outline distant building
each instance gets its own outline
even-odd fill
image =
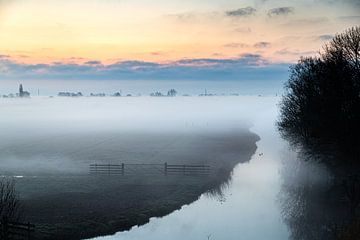
[[[19,86],[19,91],[18,96],[22,98],[27,97],[27,98],[30,97],[30,93],[26,91],[23,90],[23,87],[21,83]]]

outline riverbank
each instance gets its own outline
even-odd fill
[[[238,163],[248,161],[256,150],[256,142],[260,138],[245,128],[238,128],[218,131],[192,132],[165,134],[148,133],[144,134],[103,134],[76,136],[67,135],[41,143],[44,154],[54,152],[54,148],[68,158],[63,165],[72,163],[72,166],[64,166],[64,169],[74,169],[66,174],[59,172],[46,175],[36,172],[35,168],[29,169],[27,173],[20,169],[12,174],[24,176],[16,179],[16,185],[21,197],[24,213],[24,219],[36,225],[36,239],[81,239],[110,234],[147,223],[151,217],[158,217],[166,215],[186,204],[193,202],[203,193],[215,188],[228,179],[234,166]],[[93,163],[95,158],[105,159],[110,158],[101,162],[114,162],[120,158],[133,163],[161,163],[166,161],[170,164],[203,164],[210,165],[212,169],[210,176],[194,176],[151,174],[147,175],[129,174],[122,176],[96,176],[88,175],[88,164]],[[36,144],[17,152],[21,155],[29,155],[28,151],[34,151]],[[86,141],[95,137],[98,144],[93,145]],[[79,146],[85,150],[74,152]],[[73,142],[78,143],[75,147]]]

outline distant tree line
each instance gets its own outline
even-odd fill
[[[58,95],[60,97],[81,97],[84,95],[80,92],[75,93],[71,92],[59,92]]]
[[[174,89],[170,89],[169,91],[168,89],[167,95],[165,95],[162,93],[158,91],[151,93],[150,96],[157,97],[167,96],[170,97],[175,97],[177,95],[177,91]]]
[[[297,64],[293,65],[290,70],[290,77],[285,87],[286,92],[280,105],[280,119],[278,123],[279,128],[284,135],[295,141],[312,145],[316,143],[337,145],[343,151],[347,151],[356,152],[358,162],[359,161],[360,143],[360,27],[353,27],[340,34],[336,35],[329,43],[325,45],[319,56],[315,57],[302,57]]]

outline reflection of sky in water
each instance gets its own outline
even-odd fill
[[[277,240],[288,239],[289,235],[287,228],[281,219],[280,208],[278,201],[278,195],[280,191],[281,181],[279,174],[281,163],[280,155],[284,154],[285,144],[279,137],[275,130],[274,121],[277,117],[276,104],[272,105],[258,109],[252,130],[260,136],[261,140],[257,143],[258,147],[257,151],[249,163],[239,164],[235,169],[229,188],[224,190],[224,196],[213,197],[206,195],[202,195],[199,200],[163,218],[153,218],[148,224],[138,227],[134,227],[131,231],[118,233],[113,236],[104,237],[99,239],[166,239],[222,239],[231,240],[248,239],[255,240],[272,239]]]

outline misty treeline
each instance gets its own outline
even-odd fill
[[[332,145],[342,152],[351,152],[355,158],[350,159],[359,161],[360,141],[360,27],[358,26],[349,29],[340,34],[338,34],[328,43],[323,47],[323,51],[317,57],[302,57],[298,62],[290,68],[290,76],[288,81],[285,86],[286,91],[284,96],[280,105],[280,118],[278,125],[281,131],[284,135],[297,143],[305,144],[309,146],[317,145]]]

